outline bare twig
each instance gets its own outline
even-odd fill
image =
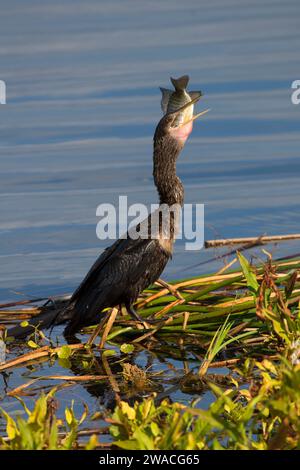
[[[19,394],[26,388],[40,380],[57,380],[74,382],[93,381],[107,379],[107,375],[94,375],[72,376],[67,376],[52,375],[48,376],[45,376],[30,380],[30,381],[19,386],[12,390],[7,393],[8,396],[15,396]]]
[[[118,309],[117,308],[113,308],[111,312],[105,327],[99,346],[100,349],[103,349],[107,338],[113,325],[115,320],[118,313]]]
[[[99,335],[103,328],[105,324],[108,320],[108,316],[107,313],[96,327],[90,336],[87,342],[87,346],[88,344],[89,346],[93,344],[97,336]]]
[[[183,298],[181,294],[177,290],[175,286],[168,283],[161,279],[159,279],[156,283],[169,290],[170,293],[179,299],[183,300]]]
[[[61,349],[60,347],[52,348],[45,346],[25,354],[17,358],[12,359],[0,365],[0,372],[5,370],[16,366],[23,365],[28,362],[37,359],[53,355]],[[86,346],[80,343],[78,344],[74,344],[68,345],[69,348],[74,349],[82,349]]]
[[[218,275],[222,274],[234,264],[237,262],[237,258],[235,256],[235,258],[220,269],[217,273]]]
[[[171,316],[165,320],[161,321],[158,325],[155,326],[155,328],[149,331],[143,335],[133,340],[132,343],[135,343],[140,342],[147,338],[152,336],[164,326],[172,322],[173,321],[173,317]]]
[[[235,244],[254,243],[258,243],[262,244],[262,243],[282,241],[291,240],[295,240],[300,239],[300,234],[292,234],[288,235],[265,236],[255,237],[235,238],[227,239],[223,239],[209,240],[205,241],[205,248],[210,248],[214,247],[230,245]]]

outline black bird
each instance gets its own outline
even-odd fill
[[[142,291],[158,279],[172,255],[173,247],[176,233],[176,215],[171,210],[168,215],[169,219],[169,234],[164,234],[161,219],[156,230],[156,234],[150,238],[123,238],[118,240],[101,254],[89,271],[64,308],[47,309],[30,320],[30,325],[25,327],[17,326],[8,330],[7,336],[18,338],[24,337],[33,332],[33,327],[48,328],[57,324],[68,323],[63,333],[67,337],[71,337],[83,327],[97,323],[102,310],[106,308],[123,305],[134,319],[141,320],[132,306]],[[176,161],[192,129],[193,121],[197,116],[190,118],[190,108],[200,98],[198,96],[175,112],[167,113],[160,121],[156,128],[154,136],[153,169],[154,182],[158,190],[160,207],[164,205],[169,209],[172,205],[183,206],[184,192],[182,183],[176,174]],[[141,225],[149,232],[153,229],[150,216]],[[188,121],[181,116],[188,110]]]

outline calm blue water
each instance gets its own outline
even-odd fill
[[[187,203],[205,203],[205,238],[245,236],[299,232],[299,181],[300,107],[291,104],[291,82],[300,77],[299,60],[300,39],[298,22],[300,10],[299,1],[244,1],[214,0],[207,2],[197,0],[177,1],[53,1],[47,5],[31,0],[26,3],[14,0],[6,3],[2,16],[0,36],[0,78],[7,83],[7,105],[0,108],[0,193],[1,209],[0,232],[0,300],[15,298],[14,290],[25,296],[72,291],[108,241],[100,242],[96,237],[96,207],[103,202],[116,202],[118,194],[128,194],[130,202],[157,202],[152,180],[152,137],[155,126],[161,115],[159,86],[168,86],[169,77],[189,73],[191,77],[190,88],[203,90],[205,96],[198,109],[211,108],[211,112],[198,121],[179,161],[178,171],[184,183]],[[164,273],[166,278],[180,276],[181,269],[215,256],[213,252],[185,252],[183,243],[178,241],[173,261]],[[296,242],[291,242],[276,249],[275,254],[297,252]],[[185,270],[187,275],[216,268],[211,264],[195,270]]]
[[[178,172],[185,186],[186,202],[205,204],[205,238],[252,236],[299,232],[300,218],[299,187],[300,107],[291,104],[291,82],[300,78],[299,57],[300,44],[299,25],[300,4],[298,0],[219,0],[151,1],[127,0],[103,1],[53,0],[49,2],[11,0],[1,4],[0,57],[0,78],[7,83],[7,106],[0,106],[0,300],[13,299],[72,291],[100,252],[108,243],[96,239],[96,207],[103,202],[116,202],[119,194],[129,195],[129,202],[157,202],[152,179],[152,134],[161,115],[159,86],[169,86],[169,76],[191,75],[190,89],[201,89],[205,95],[197,109],[211,108],[211,112],[196,123],[193,132],[180,158]],[[189,267],[213,257],[222,251],[185,252],[183,242],[177,242],[173,260],[166,269],[164,277],[168,279],[199,272],[212,271],[221,265],[217,262],[195,268]],[[276,256],[300,252],[298,243],[292,242],[271,248]]]

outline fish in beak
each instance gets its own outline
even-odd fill
[[[160,88],[162,94],[161,107],[164,114],[172,113],[180,110],[183,112],[178,113],[177,117],[173,125],[175,127],[185,124],[193,120],[194,106],[194,102],[198,101],[202,95],[202,91],[187,91],[187,87],[189,80],[189,75],[185,75],[177,79],[172,78],[170,79],[173,85],[175,90],[171,90],[164,88]],[[183,106],[190,104],[189,106],[185,107]]]
[[[195,115],[193,114],[194,104],[199,100],[201,96],[199,94],[175,111],[171,112],[167,112],[166,116],[167,116],[172,118],[169,129],[170,134],[178,140],[179,140],[183,145],[192,131],[193,125],[193,121],[210,111],[210,109],[207,109]],[[192,108],[192,112],[190,111]]]

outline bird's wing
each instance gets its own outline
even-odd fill
[[[146,239],[140,239],[135,240],[129,239],[121,240],[108,249],[105,254],[105,260],[101,255],[92,268],[73,296],[71,305],[72,309],[72,315],[67,318],[70,320],[68,327],[69,331],[77,331],[80,327],[91,324],[96,321],[99,313],[106,307],[117,305],[121,302],[126,302],[130,303],[135,300],[138,294],[146,287],[158,278],[168,259],[167,254],[162,252],[163,256],[157,258],[157,250],[160,250],[156,240]],[[156,263],[152,264],[155,259]]]
[[[104,250],[104,252],[100,255],[87,274],[81,283],[72,295],[71,302],[77,299],[82,293],[88,291],[93,284],[99,284],[100,278],[102,278],[101,272],[105,270],[102,274],[108,276],[109,269],[104,269],[108,262],[112,269],[117,268],[116,264],[121,265],[121,255],[132,252],[133,253],[138,253],[142,254],[147,247],[154,242],[154,240],[148,239],[138,239],[134,240],[130,238],[116,240],[114,244]],[[123,269],[123,267],[119,265],[119,269]]]

